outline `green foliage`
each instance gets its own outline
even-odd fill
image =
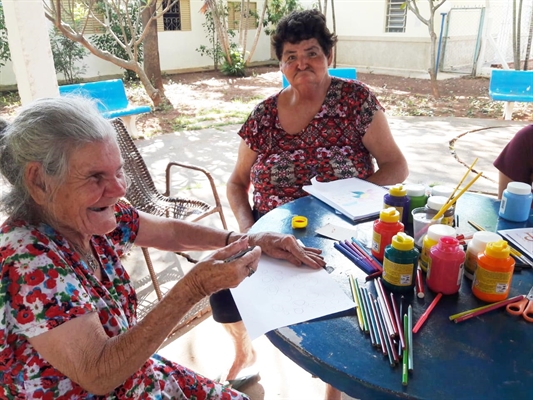
[[[84,74],[87,68],[85,64],[77,67],[76,63],[84,58],[89,52],[81,45],[69,39],[63,35],[54,27],[50,32],[50,42],[56,71],[62,73],[67,83],[70,84],[76,83],[81,81],[80,76]]]
[[[293,11],[301,10],[303,9],[301,5],[298,0],[272,0],[268,2],[266,14],[263,24],[264,30],[266,34],[270,36],[275,32],[277,25],[281,19],[285,16],[289,14]]]
[[[225,58],[223,64],[221,68],[221,72],[225,75],[242,77],[245,76],[245,61],[242,52],[237,49],[236,46],[232,46],[230,53],[231,65]]]
[[[205,16],[205,21],[202,25],[207,33],[207,37],[209,41],[210,47],[202,45],[195,50],[203,56],[207,56],[213,60],[213,65],[215,70],[218,70],[218,66],[221,60],[225,57],[220,43],[217,39],[215,25],[213,20],[213,16],[211,11],[206,11]]]
[[[8,44],[7,35],[7,30],[5,24],[3,9],[1,2],[0,3],[0,67],[4,66],[6,62],[10,60],[10,52]]]
[[[140,2],[128,2],[127,5],[128,10],[120,16],[111,9],[105,9],[105,4],[100,2],[100,7],[104,7],[103,11],[109,18],[108,23],[112,32],[121,41],[124,46],[117,42],[114,36],[108,33],[93,35],[90,38],[92,43],[101,50],[106,51],[123,60],[132,60],[124,45],[132,41],[132,33],[127,27],[126,21],[123,21],[126,15],[132,21],[141,21],[140,15]],[[130,70],[125,70],[123,78],[127,81],[139,79],[136,73]],[[135,38],[138,39],[142,33],[143,27],[141,23],[131,22],[135,29]],[[137,62],[142,63],[143,57],[142,46],[138,47],[138,57]]]

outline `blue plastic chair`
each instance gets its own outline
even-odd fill
[[[355,80],[356,78],[356,69],[354,68],[331,68],[327,71],[329,71],[329,75],[332,76],[340,78],[350,79]],[[289,84],[287,80],[283,74],[282,79],[282,87],[285,88],[290,85]]]

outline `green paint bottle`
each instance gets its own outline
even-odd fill
[[[413,293],[416,280],[416,273],[419,256],[419,252],[414,246],[414,239],[403,232],[400,232],[393,237],[391,244],[386,247],[384,255],[382,280],[385,287],[391,291],[397,293]]]

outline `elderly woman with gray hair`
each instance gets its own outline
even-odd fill
[[[85,99],[70,97],[38,100],[26,108],[3,132],[0,147],[0,171],[12,187],[0,204],[9,217],[0,228],[0,373],[1,379],[0,398],[57,398],[242,399],[246,396],[226,386],[198,375],[186,368],[154,354],[173,328],[192,306],[202,298],[220,290],[236,286],[257,268],[261,252],[319,269],[324,263],[317,250],[300,248],[293,236],[266,233],[246,236],[173,219],[160,218],[138,211],[119,199],[125,194],[126,185],[121,156],[111,124],[100,116],[93,103]],[[215,250],[211,255],[195,265],[141,321],[136,320],[136,293],[119,258],[134,244],[171,251],[192,250]],[[227,258],[254,244],[256,248],[237,260],[225,262]]]

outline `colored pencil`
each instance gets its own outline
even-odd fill
[[[412,330],[413,333],[417,333],[418,331],[427,319],[429,315],[432,311],[442,296],[442,293],[438,293],[431,303],[428,308],[422,315]]]
[[[363,302],[368,320],[368,324],[371,342],[372,346],[374,346],[374,347],[378,345],[377,338],[377,333],[374,328],[372,312],[371,311],[368,297],[368,293],[366,292],[366,288],[362,287],[361,288],[361,293]]]
[[[374,297],[372,293],[368,293],[373,314],[374,313],[376,324],[376,329],[378,333],[380,343],[381,351],[384,356],[388,354],[387,350],[386,341],[387,333],[384,326],[383,328],[381,324],[379,316],[380,316],[380,311],[377,305],[377,301]]]
[[[395,301],[394,295],[391,291],[390,296],[392,305],[394,313],[395,320],[397,325],[399,329],[398,335],[399,337],[400,346],[401,349],[405,348],[405,344],[403,335],[403,331],[399,313],[398,308]]]
[[[375,272],[366,276],[365,279],[365,281],[370,281],[375,279],[381,277],[383,272],[382,271],[379,271]]]
[[[390,336],[386,336],[385,338],[384,336],[384,344],[386,348],[386,355],[388,356],[390,365],[392,367],[394,367],[397,361],[393,354],[393,348],[394,348],[391,337]],[[375,306],[378,310],[378,320],[383,330],[385,330],[384,313],[383,315],[384,310],[380,308],[380,306],[377,300],[375,300]]]
[[[376,258],[372,256],[371,252],[363,246],[360,242],[353,238],[352,239],[352,244],[359,249],[365,258],[378,270],[382,271],[383,269],[382,265]]]
[[[409,371],[413,371],[413,348],[412,327],[412,307],[410,304],[408,307],[408,344],[408,369]]]
[[[524,295],[520,295],[509,299],[492,304],[491,305],[478,310],[459,317],[454,320],[455,324],[478,316],[505,306],[512,303],[519,301],[525,297]]]
[[[359,257],[359,258],[363,263],[367,264],[367,266],[375,272],[380,271],[366,258],[366,254],[361,250],[354,246],[352,242],[345,240],[344,243],[355,255]]]
[[[398,353],[396,349],[396,344],[391,336],[386,337],[388,346],[387,347],[389,352],[392,353],[392,357],[395,364],[399,362],[399,358]],[[378,304],[380,308],[382,315],[383,321],[383,325],[385,322],[385,318],[386,312],[387,312],[383,302],[382,299],[378,299]],[[390,365],[393,366],[395,365]]]
[[[520,296],[521,295],[498,302],[489,304],[479,307],[454,314],[449,316],[449,319],[452,321],[458,318],[471,313],[479,311],[500,303],[506,303],[506,305],[515,302],[514,298],[518,300],[515,301],[520,301]]]
[[[418,298],[424,298],[425,294],[424,291],[424,287],[422,275],[422,272],[420,268],[417,268],[416,290],[417,294],[416,292]]]
[[[410,343],[406,342],[406,347],[403,351],[402,360],[402,385],[407,387],[408,383],[408,352],[409,344]],[[408,317],[406,313],[403,317],[404,336],[407,338],[408,336]]]
[[[358,296],[356,290],[353,276],[349,274],[350,289],[351,287],[352,296],[355,304],[356,312],[357,317],[360,330],[364,332],[364,327],[361,310],[360,308],[360,304],[358,300]]]
[[[374,271],[367,270],[362,264],[358,262],[360,260],[354,256],[351,252],[347,250],[340,244],[336,242],[334,244],[334,248],[341,252],[344,255],[351,261],[359,268],[368,274],[372,273]]]
[[[398,333],[399,327],[396,325],[394,317],[392,308],[389,302],[384,288],[381,279],[378,279],[376,284],[377,289],[379,292],[383,300],[384,304],[386,307],[387,314],[386,317],[389,322],[392,329],[391,336],[394,337],[398,335]]]
[[[359,303],[361,307],[361,312],[363,320],[363,330],[365,333],[369,333],[367,318],[363,302],[363,300],[361,297],[361,293],[357,279],[354,279],[354,281],[356,289],[356,293],[358,300]]]
[[[369,271],[366,273],[372,273],[376,271],[376,270],[360,253],[349,246],[347,241],[342,243],[342,241],[338,243],[346,250],[354,256],[359,264],[363,266],[364,266],[364,270]]]

